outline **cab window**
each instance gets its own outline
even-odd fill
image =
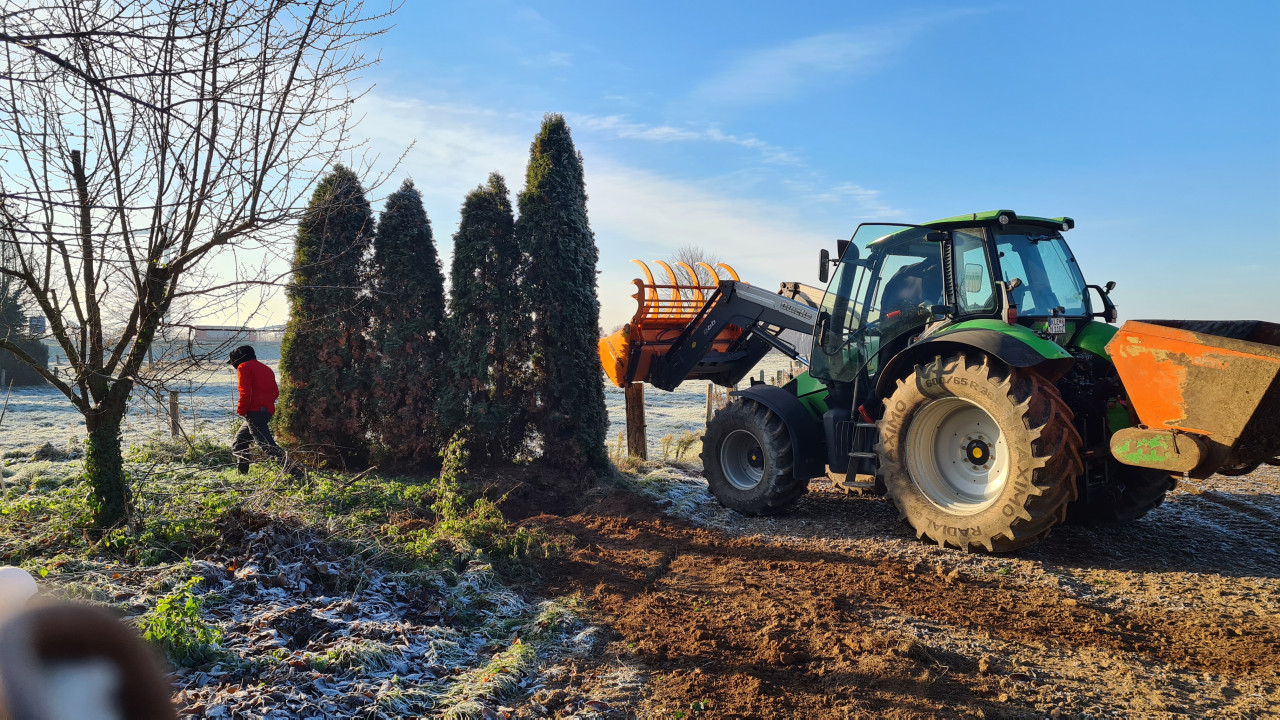
[[[996,245],[1003,279],[1007,282],[1017,278],[1022,279],[1022,285],[1013,292],[1012,299],[1017,304],[1020,316],[1046,315],[1087,316],[1090,312],[1084,280],[1073,256],[1059,233],[1036,228],[1024,230],[1012,228],[996,236]]]
[[[995,294],[990,262],[982,229],[976,228],[953,231],[953,249],[955,261],[957,303],[961,314],[978,314],[992,312],[995,308]]]

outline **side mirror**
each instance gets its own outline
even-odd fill
[[[1114,302],[1110,299],[1109,294],[1116,284],[1114,281],[1109,281],[1104,288],[1096,285],[1088,285],[1087,287],[1098,291],[1103,304],[1103,311],[1093,313],[1093,317],[1101,317],[1108,323],[1115,324],[1118,320],[1118,312],[1117,307]]]
[[[838,258],[843,260],[850,247],[852,246],[852,241],[847,239],[836,239],[837,254]],[[850,262],[857,259],[857,252],[855,247],[853,259]]]
[[[850,240],[839,240],[837,245],[840,255],[841,261],[851,264],[856,263],[860,257],[860,252],[857,246],[852,244]]]
[[[828,249],[824,248],[820,250],[820,262],[818,275],[821,282],[825,284],[829,279],[830,255]]]
[[[950,239],[951,235],[950,231],[929,231],[924,235],[924,240],[928,242],[944,242]]]
[[[1108,281],[1104,287],[1105,293],[1109,295],[1112,290],[1116,287],[1116,281]]]

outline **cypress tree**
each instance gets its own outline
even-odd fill
[[[441,417],[450,427],[463,427],[473,457],[481,457],[491,461],[510,461],[524,448],[529,432],[529,316],[520,291],[525,263],[514,233],[514,218],[506,182],[499,173],[491,173],[486,184],[470,192],[463,203],[459,228],[453,239],[454,247],[451,274],[449,353],[452,380],[442,396]]]
[[[517,236],[529,263],[524,293],[534,317],[533,340],[534,387],[539,400],[537,423],[544,445],[544,456],[579,462],[599,472],[608,465],[604,444],[607,420],[597,347],[599,305],[596,294],[596,268],[598,252],[588,221],[582,159],[574,145],[563,115],[547,114],[531,147],[525,190],[520,194]]]
[[[420,194],[409,179],[387,199],[373,244],[373,317],[372,338],[379,358],[373,371],[372,394],[368,415],[373,435],[392,459],[421,461],[436,458],[442,438],[436,415],[436,399],[446,370],[443,364],[441,334],[445,308],[443,278],[429,220]]]
[[[375,228],[370,206],[357,175],[341,164],[320,181],[298,227],[292,277],[285,291],[290,304],[290,316],[281,345],[281,394],[273,424],[283,440],[319,454],[327,461],[361,465],[367,460],[367,444],[359,410],[368,391],[368,379],[363,370],[368,364],[367,308],[362,286],[364,259]]]

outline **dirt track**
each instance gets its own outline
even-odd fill
[[[552,713],[591,712],[586,699],[607,702],[608,715],[647,717],[912,717],[924,715],[990,717],[1212,715],[1258,717],[1280,715],[1280,471],[1268,467],[1244,478],[1217,478],[1180,487],[1165,505],[1138,523],[1114,529],[1058,528],[1048,540],[1013,556],[970,555],[915,542],[885,500],[847,496],[819,484],[785,517],[750,520],[703,501],[693,522],[667,517],[646,498],[614,490],[574,517],[540,516],[529,521],[576,538],[572,553],[545,571],[550,591],[579,594],[612,637],[589,666],[570,668],[560,684],[567,694],[542,694]]]

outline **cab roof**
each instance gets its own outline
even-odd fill
[[[916,227],[927,227],[943,229],[953,229],[972,226],[976,224],[1013,224],[1038,226],[1061,231],[1066,231],[1074,228],[1075,224],[1074,220],[1068,217],[1048,218],[1033,216],[1019,216],[1013,210],[1002,209],[957,216],[928,222]],[[878,238],[868,243],[867,247],[884,245],[900,235],[901,230]],[[1001,222],[1002,216],[1006,221]]]
[[[1064,231],[1073,229],[1075,225],[1074,219],[1067,217],[1048,218],[1033,216],[1020,216],[1011,210],[1001,209],[952,217],[923,223],[924,226],[946,228],[961,227],[975,222],[979,223],[998,222],[1002,215],[1007,217],[1009,222],[1027,225],[1040,225]]]

